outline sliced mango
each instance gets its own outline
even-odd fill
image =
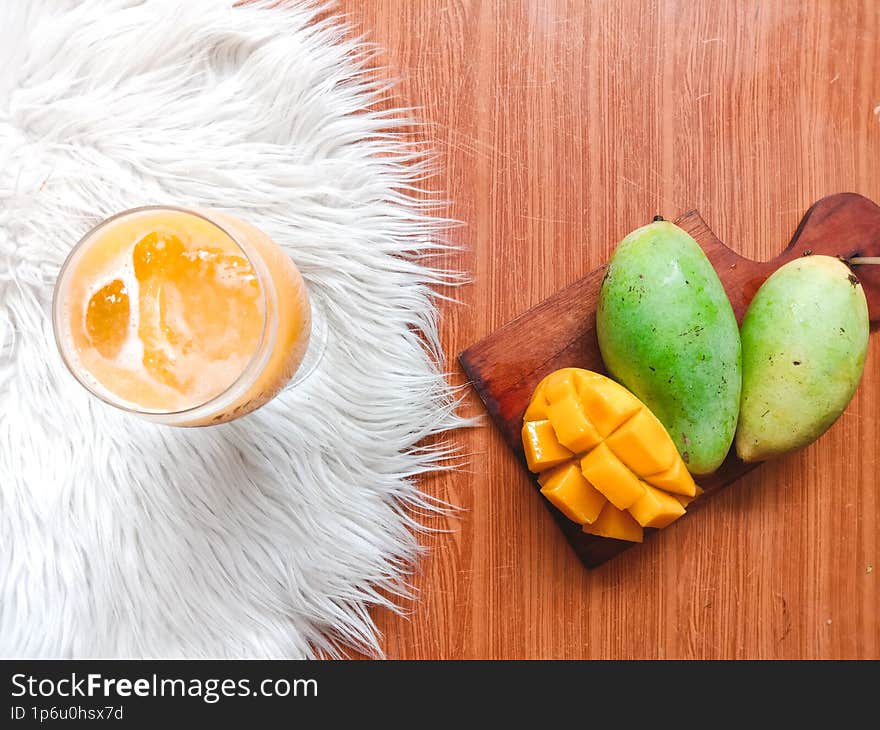
[[[697,485],[695,488],[695,496],[686,496],[678,494],[672,494],[679,502],[685,508],[699,496],[705,491]]]
[[[602,443],[584,456],[580,464],[584,476],[618,509],[627,509],[644,494],[644,486],[637,476],[624,465],[611,450],[606,443]]]
[[[672,467],[660,473],[645,477],[645,481],[663,490],[689,497],[695,497],[697,488],[693,478],[680,458],[675,461]]]
[[[542,471],[557,465],[573,457],[573,453],[560,444],[548,420],[525,422],[522,433],[525,452],[529,469],[534,472]]]
[[[595,373],[591,373],[597,378],[581,379],[582,388],[580,394],[585,409],[589,414],[601,436],[605,438],[644,407],[638,399],[623,387],[617,388],[608,388],[601,379],[609,380]]]
[[[643,483],[645,492],[642,497],[629,507],[628,511],[642,527],[664,528],[685,513],[685,506],[681,504],[676,495],[669,494],[647,484]]]
[[[646,475],[664,472],[674,466],[678,455],[674,445],[660,422],[646,409],[642,409],[606,438],[606,444],[634,473]]]
[[[547,408],[547,403],[546,396],[542,393],[533,397],[524,415],[524,422],[546,420],[548,419]]]
[[[119,279],[115,279],[98,290],[89,301],[86,314],[86,330],[89,342],[104,358],[113,359],[119,354],[129,334],[131,307],[129,295],[124,282]]]
[[[641,401],[619,384],[598,373],[576,368],[566,368],[552,373],[539,383],[524,416],[523,445],[530,470],[538,473],[543,495],[567,517],[590,528],[585,532],[620,539],[642,541],[642,527],[664,527],[682,515],[698,489],[668,434],[660,422]]]
[[[567,396],[577,396],[577,389],[575,383],[574,369],[568,368],[555,371],[548,376],[543,382],[544,393],[548,403],[552,403],[558,401]]]
[[[643,542],[643,527],[626,511],[617,509],[609,502],[604,507],[596,520],[591,524],[585,524],[582,528],[583,532],[599,536],[635,542]]]
[[[544,472],[549,475],[542,483],[541,493],[567,517],[573,521],[581,524],[594,522],[607,501],[604,495],[585,479],[576,463],[567,463],[549,472]]]
[[[566,448],[574,452],[581,452],[589,450],[601,443],[602,439],[596,429],[585,414],[582,404],[575,393],[565,395],[547,406],[548,419],[559,442]]]

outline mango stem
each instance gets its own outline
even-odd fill
[[[880,257],[854,257],[847,260],[850,265],[880,265]]]

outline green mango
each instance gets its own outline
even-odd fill
[[[715,270],[696,241],[682,229],[669,222],[656,221],[632,232],[619,243],[610,261],[600,291],[597,313],[597,333],[602,356],[610,374],[640,398],[666,427],[689,470],[696,475],[710,474],[720,466],[731,447],[737,423],[741,389],[741,351],[739,331],[733,310]]]
[[[859,280],[842,261],[828,256],[815,255],[794,260],[781,267],[764,282],[750,304],[742,323],[741,334],[743,350],[743,389],[740,419],[736,437],[736,452],[746,462],[762,461],[808,445],[825,432],[846,408],[860,381],[868,346],[869,320],[866,298]]]

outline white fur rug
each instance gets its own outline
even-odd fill
[[[422,438],[462,425],[438,364],[437,313],[431,288],[450,276],[427,267],[425,255],[441,246],[446,223],[407,195],[426,173],[424,158],[397,135],[405,114],[366,111],[389,87],[368,73],[370,50],[310,5],[234,7],[220,0],[0,0],[0,655],[7,657],[295,657],[337,655],[347,646],[377,653],[381,650],[367,607],[391,602],[406,591],[405,577],[419,551],[406,507],[436,508],[413,484],[417,475],[442,466],[443,450],[417,447]],[[125,207],[164,202],[224,207],[263,228],[290,252],[326,313],[330,340],[318,370],[301,385],[240,422],[204,429],[177,430],[136,420],[97,402],[68,376],[54,348],[49,306],[55,277],[68,250],[96,221]]]

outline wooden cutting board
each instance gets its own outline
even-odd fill
[[[520,435],[524,410],[537,383],[550,372],[563,367],[579,367],[605,373],[595,331],[595,314],[600,286],[606,267],[602,265],[465,350],[458,359],[503,436],[526,470]],[[770,262],[757,262],[742,257],[719,241],[696,211],[686,213],[674,222],[692,235],[701,246],[716,269],[739,322],[760,284],[779,266],[808,252],[843,257],[880,256],[880,207],[868,199],[850,192],[824,197],[806,212],[789,246]],[[587,568],[595,568],[635,543],[587,535],[538,494],[550,510],[563,533]],[[717,473],[697,480],[706,492],[688,508],[688,512],[758,465],[742,463],[732,451]],[[866,292],[872,329],[880,323],[880,266],[866,265],[853,267]],[[536,491],[539,487],[535,475],[531,475]]]

